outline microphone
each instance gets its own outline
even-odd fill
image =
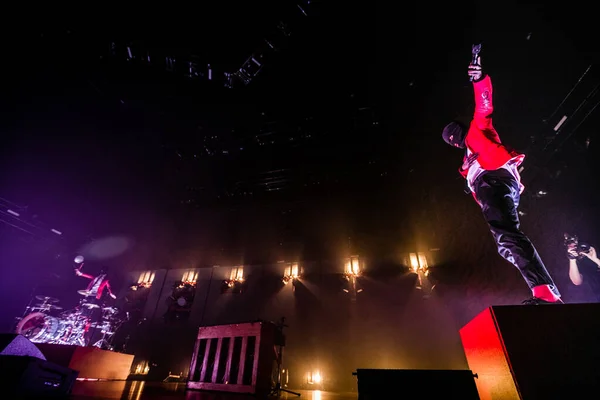
[[[472,45],[472,57],[471,64],[476,65],[478,65],[478,60],[479,54],[481,50],[482,45],[480,44],[476,44],[478,45]],[[470,81],[472,82],[473,81],[473,77],[470,77]]]

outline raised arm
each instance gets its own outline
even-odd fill
[[[491,78],[483,72],[481,65],[480,58],[477,64],[469,64],[468,74],[473,78],[473,82],[475,106],[473,121],[478,128],[482,130],[492,128],[493,98],[493,90]]]
[[[491,121],[491,117],[493,112],[493,104],[492,97],[493,91],[491,79],[489,75],[485,75],[485,76],[482,80],[473,83],[475,99],[475,105],[474,118],[480,120],[478,119],[483,119]]]
[[[579,270],[576,259],[570,259],[569,262],[569,277],[573,284],[578,286],[582,284],[583,282],[583,278]]]
[[[102,291],[102,286],[104,286],[108,292],[109,296],[114,299],[116,299],[116,295],[112,292],[108,279],[101,284],[101,288],[99,289],[99,293],[103,292]]]
[[[589,251],[587,252],[582,253],[582,254],[593,262],[600,268],[600,260],[597,255],[596,249],[594,247],[590,247]]]
[[[88,279],[92,279],[95,277],[93,276],[88,274],[82,273],[79,269],[75,269],[75,274],[78,276],[83,277]]]

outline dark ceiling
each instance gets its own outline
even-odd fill
[[[577,115],[573,112],[596,84],[595,68],[561,108],[557,106],[598,55],[586,12],[532,4],[418,4],[394,6],[379,2],[336,5],[324,1],[280,2],[222,2],[190,8],[139,10],[97,10],[67,21],[32,18],[12,30],[16,39],[4,52],[11,55],[3,99],[5,148],[4,185],[6,196],[65,224],[70,218],[55,211],[85,207],[78,215],[117,204],[125,215],[140,209],[177,220],[179,233],[200,229],[195,221],[204,221],[222,242],[242,243],[261,235],[279,244],[279,238],[295,236],[297,241],[313,230],[380,236],[391,243],[413,235],[405,229],[421,216],[442,215],[461,199],[462,183],[455,171],[461,156],[442,145],[438,130],[451,118],[468,119],[471,112],[471,90],[464,74],[472,42],[483,41],[483,65],[494,78],[496,90],[496,125],[506,141],[535,155],[543,149],[561,112],[576,115],[566,135],[552,143],[573,149],[555,165],[582,160],[578,151],[598,125],[589,100]],[[262,69],[253,76],[239,72],[251,55],[261,60]],[[122,223],[105,218],[79,230],[106,231]],[[553,175],[558,167],[548,171],[547,154],[540,154],[535,177]],[[231,234],[245,220],[247,234]],[[307,225],[292,236],[290,226]],[[255,234],[257,224],[273,227]],[[428,232],[441,220],[430,218]],[[227,212],[231,217],[209,219]],[[439,236],[431,242],[446,241]]]

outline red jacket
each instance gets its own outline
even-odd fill
[[[103,293],[106,288],[109,294],[113,294],[112,293],[108,279],[106,279],[106,275],[95,277],[88,274],[80,273],[79,276],[86,278],[91,280],[86,289],[87,291],[91,292],[94,287],[97,283],[97,278],[102,279],[97,289],[96,299],[101,299]]]
[[[493,110],[492,93],[493,91],[490,77],[486,75],[482,80],[473,83],[475,102],[475,109],[473,119],[470,124],[465,140],[466,146],[474,153],[479,153],[478,161],[481,167],[486,170],[495,170],[501,167],[510,160],[516,160],[517,166],[521,164],[525,156],[512,150],[508,149],[502,144],[498,134],[492,124],[492,116]],[[459,168],[461,175],[466,178],[469,170],[464,171]]]

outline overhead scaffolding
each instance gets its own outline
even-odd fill
[[[574,85],[550,115],[543,120],[543,130],[536,136],[532,137],[532,142],[530,148],[526,150],[527,157],[525,162],[520,169],[523,183],[530,189],[528,192],[535,197],[542,197],[548,193],[548,188],[552,179],[558,178],[562,171],[560,154],[563,155],[573,148],[566,148],[582,131],[582,127],[598,109],[600,102],[600,68],[593,64],[588,66]],[[597,133],[593,130],[582,132],[587,133],[574,147],[583,151],[587,150],[593,136]]]
[[[121,43],[116,41],[108,43],[108,55],[128,62],[158,66],[166,71],[197,81],[216,82],[230,89],[240,85],[246,86],[255,79],[273,54],[284,49],[287,45],[293,31],[313,11],[315,1],[303,0],[295,4],[290,2],[290,11],[284,19],[279,20],[276,26],[266,35],[253,52],[249,55],[238,69],[232,71],[216,70],[211,65],[209,60],[199,61],[204,58],[198,54],[191,54],[183,56],[156,51],[134,42]],[[212,65],[218,64],[213,60]]]

